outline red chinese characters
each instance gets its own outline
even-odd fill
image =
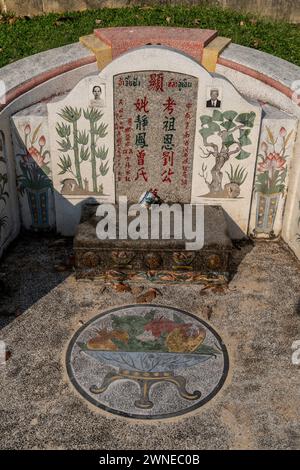
[[[192,107],[192,103],[188,102],[186,105],[186,110],[184,116],[184,123],[183,148],[181,168],[181,184],[186,187],[188,183],[189,160],[189,153],[191,133],[190,132],[190,127],[192,116],[190,111]]]
[[[163,167],[161,175],[163,183],[172,183],[172,177],[174,174],[174,158],[175,154],[174,149],[175,142],[176,120],[175,116],[165,116],[163,123],[163,132],[164,130],[162,149],[162,165]],[[170,98],[166,101],[172,100],[172,109],[171,113],[173,113],[176,105],[175,101]],[[163,103],[164,111],[166,111],[166,103]]]
[[[163,87],[163,83],[164,79],[163,73],[151,73],[150,76],[149,80],[148,89],[157,92],[162,92],[164,91]]]
[[[136,111],[139,111],[134,120],[135,128],[135,137],[136,159],[137,164],[138,168],[136,174],[135,181],[141,178],[147,182],[149,177],[145,168],[146,152],[146,148],[148,147],[147,138],[147,128],[149,124],[149,120],[148,116],[149,110],[149,104],[148,99],[145,95],[143,98],[138,98],[134,104]]]

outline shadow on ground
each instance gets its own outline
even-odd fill
[[[47,235],[41,236],[26,232],[20,235],[7,251],[0,263],[0,329],[6,325],[29,308],[41,298],[43,297],[70,275],[73,270],[73,240],[70,238],[60,238],[54,235]]]

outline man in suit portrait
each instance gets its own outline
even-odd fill
[[[206,107],[220,108],[221,106],[221,101],[218,99],[219,95],[219,90],[217,89],[211,89],[210,92],[210,98],[206,103]]]

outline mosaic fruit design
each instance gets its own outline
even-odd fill
[[[120,317],[113,314],[109,327],[106,323],[106,327],[95,330],[97,334],[90,339],[84,344],[80,344],[81,348],[87,350],[110,351],[147,352],[190,353],[195,353],[209,355],[215,355],[220,352],[213,347],[203,344],[206,336],[206,330],[197,324],[190,322],[184,322],[179,316],[175,314],[172,319],[164,317],[158,317],[155,308],[143,316],[139,315],[129,315]]]

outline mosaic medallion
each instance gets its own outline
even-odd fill
[[[221,388],[226,378],[228,370],[228,356],[226,348],[220,336],[208,324],[191,314],[172,307],[145,304],[114,308],[95,317],[87,323],[74,335],[67,352],[67,370],[72,383],[83,397],[98,407],[112,413],[133,418],[148,419],[158,419],[178,416],[196,409],[210,400]]]

